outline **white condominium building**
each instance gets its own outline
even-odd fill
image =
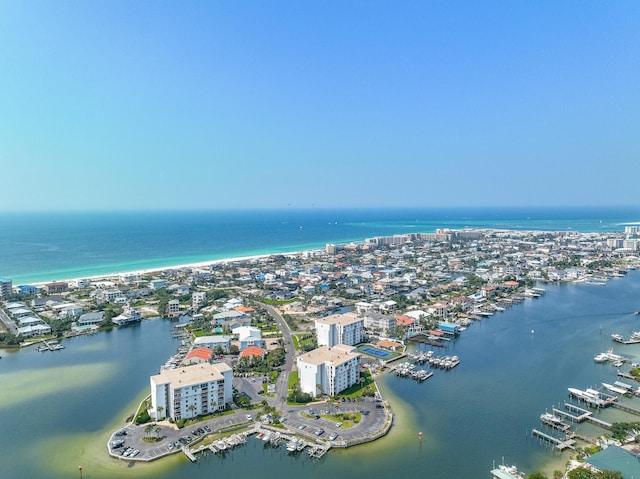
[[[361,355],[351,346],[341,344],[331,347],[323,346],[297,357],[297,364],[301,391],[315,397],[320,394],[335,395],[355,384],[359,383],[360,373]]]
[[[319,319],[315,321],[318,345],[323,346],[332,347],[339,344],[350,345],[355,345],[361,343],[363,334],[364,322],[363,318],[354,313],[345,313],[347,314],[333,315]]]
[[[175,421],[185,418],[190,418],[220,410],[224,410],[227,403],[232,402],[232,369],[225,363],[212,364],[204,363],[192,366],[166,370],[157,375],[150,377],[152,408],[149,412],[151,416],[159,420],[169,417]]]

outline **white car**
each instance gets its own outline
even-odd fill
[[[250,421],[251,419],[252,421],[252,416],[249,414],[247,414],[246,417],[246,419]]]

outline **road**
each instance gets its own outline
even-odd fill
[[[295,365],[295,350],[291,336],[291,331],[281,315],[276,309],[269,305],[263,304],[264,307],[276,322],[280,330],[282,331],[285,351],[285,361],[281,368],[281,372],[276,383],[275,394],[273,398],[268,399],[272,406],[279,408],[286,402],[288,395],[288,385],[289,375]]]

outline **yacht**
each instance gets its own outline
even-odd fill
[[[603,363],[608,361],[609,359],[608,355],[605,353],[600,353],[594,356],[594,361],[597,363]]]

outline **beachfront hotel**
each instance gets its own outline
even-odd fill
[[[364,319],[353,313],[331,315],[314,321],[317,335],[317,342],[319,346],[323,346],[332,347],[339,344],[350,345],[357,345],[363,341]]]
[[[361,355],[351,346],[341,344],[331,347],[323,346],[297,357],[297,365],[301,391],[315,397],[320,394],[335,395],[359,382],[360,374]]]
[[[175,421],[185,418],[189,418],[224,410],[227,403],[232,402],[232,369],[225,363],[219,363],[213,364],[203,363],[192,366],[166,370],[157,375],[150,377],[152,407],[149,411],[150,416],[158,420],[169,417]]]

